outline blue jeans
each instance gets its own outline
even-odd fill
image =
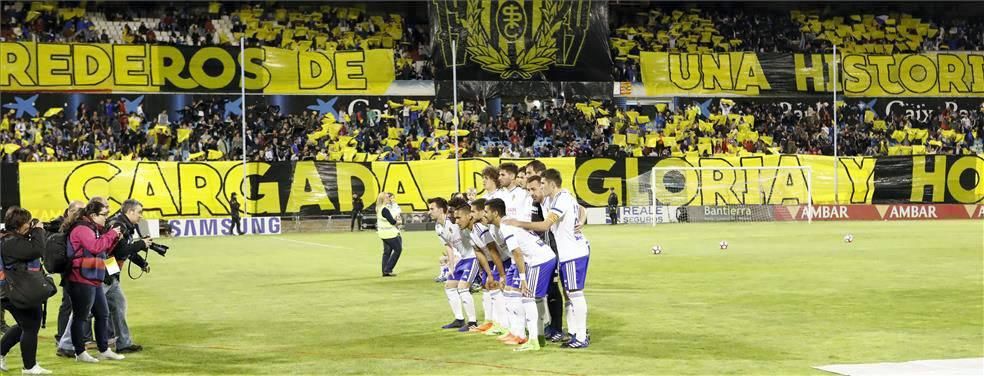
[[[131,340],[130,332],[126,321],[127,301],[120,284],[120,281],[114,281],[112,285],[103,284],[102,288],[105,294],[109,310],[109,321],[110,327],[116,338],[115,349],[123,349],[129,347],[133,344]]]
[[[91,311],[94,316],[94,335],[100,352],[108,351],[108,322],[109,310],[105,294],[101,286],[92,286],[73,282],[69,282],[66,287],[71,299],[73,308],[70,326],[72,343],[76,355],[80,354],[86,350],[83,335],[84,327],[86,323],[85,319]]]

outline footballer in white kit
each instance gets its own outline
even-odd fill
[[[511,250],[515,275],[512,279],[513,287],[518,289],[522,292],[521,307],[525,321],[525,332],[517,334],[525,341],[519,341],[522,346],[515,349],[517,351],[535,351],[541,348],[539,337],[542,326],[538,301],[546,296],[553,270],[556,266],[556,257],[551,250],[540,238],[528,231],[502,223],[503,218],[506,218],[506,203],[499,199],[494,199],[486,203],[488,223],[498,226],[508,249]]]
[[[469,330],[473,332],[485,332],[493,327],[492,291],[495,284],[493,277],[492,265],[502,263],[493,259],[498,257],[497,252],[489,252],[490,245],[493,241],[487,227],[473,216],[472,207],[467,203],[454,208],[454,214],[457,226],[468,230],[470,243],[473,248],[475,257],[480,267],[478,278],[483,290],[482,298],[484,321],[479,327]],[[479,199],[482,205],[484,206],[484,199]]]
[[[513,220],[504,220],[505,225],[513,225],[527,230],[544,231],[549,229],[557,243],[561,282],[572,304],[572,314],[568,316],[568,328],[574,335],[563,347],[574,348],[588,348],[587,329],[587,306],[583,293],[591,248],[586,238],[577,229],[581,219],[580,207],[575,197],[568,191],[561,188],[562,178],[556,169],[549,169],[540,175],[544,182],[544,208],[550,207],[544,221],[532,223]]]
[[[433,198],[428,201],[429,212],[432,218],[441,225],[435,227],[443,244],[453,251],[454,255],[449,255],[457,260],[452,268],[445,286],[445,292],[455,318],[452,322],[442,327],[444,329],[456,329],[460,332],[466,332],[477,327],[477,321],[473,299],[470,292],[470,286],[478,273],[478,266],[468,232],[452,222],[448,212],[448,202],[441,198]],[[467,321],[464,319],[467,314]]]
[[[499,182],[506,197],[503,199],[506,205],[506,216],[515,219],[523,221],[530,221],[532,215],[533,201],[528,191],[524,188],[518,185],[517,175],[519,170],[515,164],[509,163],[505,163],[500,166],[499,171]]]

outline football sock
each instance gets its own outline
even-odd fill
[[[448,299],[449,304],[456,320],[463,320],[464,318],[462,313],[461,300],[457,288],[445,288],[446,295]]]
[[[473,322],[477,320],[476,316],[476,312],[473,298],[468,288],[457,289],[461,302],[468,320],[468,322]]]
[[[587,331],[586,325],[587,321],[587,306],[585,297],[583,291],[577,291],[569,294],[572,304],[573,320],[572,318],[573,328],[571,330],[576,336],[578,341],[586,341],[587,339],[586,331]]]
[[[494,315],[492,311],[492,293],[486,290],[482,292],[482,298],[483,312],[484,322],[489,322],[493,321]]]
[[[538,323],[540,316],[538,309],[537,302],[532,298],[524,298],[522,300],[522,305],[525,315],[526,330],[528,333],[528,337],[530,341],[536,341],[539,335],[540,328]]]
[[[509,297],[509,302],[511,314],[510,321],[510,332],[515,336],[523,338],[526,338],[525,327],[524,307],[523,307],[520,293],[512,290]]]
[[[506,303],[506,297],[504,292],[500,290],[494,291],[493,300],[493,308],[495,312],[495,319],[497,324],[504,328],[508,326],[509,321],[508,317],[509,317],[507,308]]]

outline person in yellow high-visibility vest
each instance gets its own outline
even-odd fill
[[[383,242],[382,269],[382,277],[395,277],[396,275],[393,270],[402,252],[402,239],[397,225],[397,221],[388,207],[392,200],[391,194],[382,191],[377,197],[375,205],[377,233]]]

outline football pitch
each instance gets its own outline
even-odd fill
[[[404,233],[404,252],[393,278],[380,278],[381,243],[373,232],[206,238],[163,239],[172,248],[165,259],[151,254],[152,272],[138,280],[122,281],[129,301],[128,321],[135,340],[146,349],[122,362],[87,365],[54,356],[56,306],[51,307],[39,347],[39,363],[58,374],[86,375],[185,374],[641,374],[826,374],[810,367],[836,363],[863,363],[984,356],[982,305],[984,298],[984,222],[980,221],[890,222],[677,224],[650,226],[589,226],[584,230],[593,246],[586,287],[591,348],[567,351],[552,343],[537,353],[515,353],[492,337],[440,330],[452,318],[441,284],[434,283],[441,248],[433,232]],[[19,369],[19,353],[16,347],[7,362]],[[658,243],[664,253],[654,256],[649,249]],[[842,238],[850,232],[856,239],[848,245]],[[719,250],[719,241],[728,240],[729,250]],[[477,310],[481,313],[481,294],[475,294]]]

